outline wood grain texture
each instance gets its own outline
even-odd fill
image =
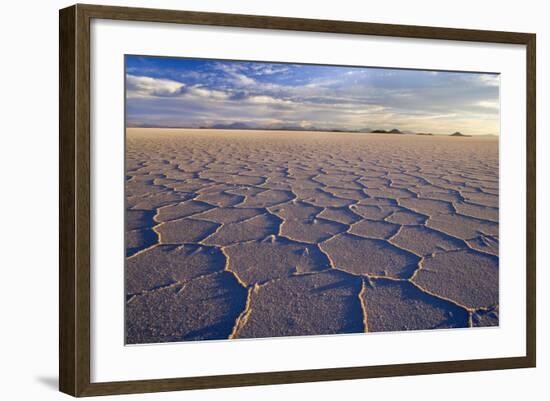
[[[178,23],[186,24],[269,29],[301,31],[386,36],[409,38],[441,39],[448,40],[471,41],[524,44],[529,40],[530,34],[524,33],[464,29],[373,23],[295,18],[249,15],[154,9],[86,5],[78,5],[78,8],[93,18],[105,18],[121,20]]]
[[[75,396],[84,396],[181,390],[366,378],[534,367],[536,362],[535,249],[535,213],[536,78],[536,39],[534,34],[353,22],[163,10],[87,5],[76,5],[60,11],[59,19],[60,35],[60,61],[59,80],[60,90],[59,115],[60,185],[59,203],[60,229],[59,242],[60,264],[59,325],[60,391]],[[165,379],[95,383],[90,383],[90,106],[90,18],[285,30],[448,40],[519,44],[527,46],[527,216],[527,340],[526,344],[527,354],[523,357],[343,368]]]
[[[527,95],[527,119],[526,123],[527,141],[527,175],[526,180],[527,184],[526,203],[527,208],[526,229],[526,265],[527,269],[526,286],[527,301],[526,304],[526,331],[527,337],[526,342],[527,358],[532,367],[536,367],[536,37],[533,33],[529,38],[526,44],[527,48],[527,75],[526,79]]]
[[[75,7],[61,11],[60,16],[60,28],[59,41],[60,53],[59,76],[59,124],[60,128],[59,137],[59,152],[60,156],[59,171],[59,318],[59,386],[61,391],[74,394],[76,390],[74,373],[76,369],[74,355],[76,348],[76,337],[75,326],[76,316],[75,259],[75,168],[74,164],[75,156],[75,122],[76,116],[74,112],[76,99],[75,82]]]

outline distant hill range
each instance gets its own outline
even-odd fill
[[[417,132],[406,130],[402,130],[395,128],[390,130],[366,128],[353,129],[324,127],[292,125],[286,125],[278,124],[262,126],[249,124],[244,122],[233,122],[229,123],[218,123],[210,125],[197,127],[187,126],[158,126],[147,124],[134,124],[130,123],[126,126],[137,128],[155,128],[206,129],[239,130],[261,130],[284,131],[309,131],[332,132],[355,133],[389,134],[394,135],[405,135],[403,134],[424,136],[445,135],[443,134],[435,134],[427,132]],[[470,137],[473,135],[467,135],[457,131],[449,135],[452,137]],[[478,135],[478,137],[497,137],[498,135],[486,134],[488,135]]]
[[[209,127],[205,127],[203,128],[220,129],[233,129],[238,130],[249,129],[253,129],[245,123],[235,122],[234,123],[226,124],[215,124]]]
[[[392,134],[403,134],[406,132],[402,132],[398,129],[394,128],[394,129],[388,131],[386,130],[380,129],[372,130],[371,133],[375,133]]]
[[[201,126],[200,129],[225,129],[232,130],[230,129],[239,130],[274,130],[297,131],[311,131],[334,132],[365,133],[401,134],[415,134],[410,131],[401,131],[396,128],[389,130],[365,128],[357,129],[335,128],[323,128],[312,126],[286,125],[255,126],[252,126],[245,123],[235,122],[226,124],[222,123],[215,124],[208,126]]]
[[[371,132],[371,128],[352,130],[340,128],[322,128],[313,126],[285,125],[281,125],[281,124],[264,126],[254,125],[255,126],[239,122],[235,122],[231,123],[219,123],[207,126],[201,126],[200,129],[205,129],[250,130],[273,130],[296,131],[315,131],[338,132],[363,132],[367,133]]]

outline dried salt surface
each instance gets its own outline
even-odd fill
[[[188,218],[170,221],[157,226],[156,230],[159,234],[161,243],[174,244],[193,243],[197,243],[206,238],[215,232],[219,225],[215,223],[201,220]]]
[[[160,222],[164,222],[172,220],[175,220],[190,216],[213,208],[214,207],[206,203],[194,200],[189,200],[178,204],[166,206],[158,209],[158,212],[155,218],[156,221]]]
[[[281,224],[280,231],[281,235],[294,240],[316,244],[332,237],[337,234],[347,230],[347,226],[343,224],[318,218],[315,218],[310,220],[295,220],[297,219],[286,220]]]
[[[289,201],[294,197],[290,191],[274,190],[266,190],[266,191],[251,195],[246,198],[239,206],[248,208],[263,207],[267,207],[272,206]]]
[[[223,246],[253,240],[260,240],[265,238],[270,235],[275,235],[278,231],[279,219],[274,216],[268,214],[264,214],[249,219],[234,223],[222,224],[217,231],[204,240],[203,243],[209,245]]]
[[[465,200],[471,202],[469,203],[477,204],[481,206],[491,207],[494,208],[498,208],[498,197],[496,197],[492,194],[478,191],[476,192],[466,192],[462,194]]]
[[[313,205],[321,207],[338,207],[351,205],[355,202],[350,199],[338,197],[327,191],[315,188],[301,189],[295,188],[297,189],[293,189],[296,193],[298,197],[302,197],[304,201]]]
[[[150,193],[138,196],[126,196],[126,202],[127,206],[132,209],[145,210],[153,210],[160,207],[182,202],[192,198],[191,194],[187,192],[180,192],[165,190],[163,188],[163,191]]]
[[[399,230],[398,234],[393,237],[390,242],[402,248],[421,256],[428,256],[437,253],[466,248],[464,241],[422,225],[416,226],[407,226],[403,227]]]
[[[363,220],[352,225],[349,232],[356,235],[381,239],[387,239],[391,237],[398,232],[400,226],[396,224],[385,222],[387,221],[377,221]]]
[[[131,344],[189,340],[427,329],[498,325],[498,140],[490,138],[463,138],[309,132],[191,130],[179,129],[127,129],[126,156],[126,341]]]
[[[330,268],[330,263],[327,257],[315,246],[272,236],[262,241],[249,241],[225,247],[224,251],[228,258],[228,269],[236,274],[240,280],[248,285],[261,284],[277,278],[287,277],[291,275],[324,270]]]
[[[489,235],[498,236],[498,224],[488,220],[484,220],[465,216],[457,214],[449,215],[436,214],[435,216],[431,217],[426,224],[427,226],[444,232],[450,235],[466,240],[474,238],[480,235]]]
[[[161,192],[164,189],[160,186],[156,186],[154,183],[154,179],[152,176],[151,178],[147,177],[147,179],[143,179],[140,177],[133,177],[132,179],[126,182],[125,188],[126,196],[129,197],[140,196],[150,194],[153,188]]]
[[[498,257],[499,244],[498,238],[491,237],[489,236],[481,235],[466,241],[470,247],[474,249],[479,251],[488,253]]]
[[[219,189],[198,194],[194,199],[214,206],[221,207],[231,207],[241,203],[244,198],[244,196],[227,193],[224,189]]]
[[[468,311],[452,303],[427,294],[408,281],[397,281],[382,279],[369,279],[361,295],[364,300],[367,311],[368,309],[367,322],[368,330],[373,332],[386,331],[420,330],[440,328],[468,327]]]
[[[333,237],[320,245],[321,249],[327,253],[331,258],[335,267],[344,271],[360,275],[387,276],[397,278],[406,278],[410,277],[417,267],[420,258],[409,252],[399,248],[384,240],[367,238],[346,233]]]
[[[340,272],[331,271],[314,274],[291,276],[279,280],[275,280],[252,290],[252,298],[235,334],[235,338],[253,338],[279,336],[313,335],[364,332],[364,325],[362,312],[358,296],[361,287],[360,280]]]
[[[471,309],[490,308],[498,305],[498,258],[471,250],[460,250],[436,254],[430,257],[425,258],[413,281],[431,293],[452,300]]]
[[[127,257],[135,254],[142,249],[152,246],[157,242],[157,235],[152,229],[145,228],[141,229],[133,230],[126,231],[125,236],[126,255]]]
[[[360,200],[364,199],[365,195],[365,191],[361,189],[351,189],[335,187],[325,187],[323,190],[330,193],[336,197],[340,198],[360,201]],[[359,187],[359,184],[354,184]],[[337,185],[336,183],[332,185]]]
[[[430,216],[438,214],[447,215],[454,213],[454,208],[452,203],[447,201],[442,200],[438,200],[418,197],[419,198],[405,198],[399,200],[399,204],[403,207],[407,208],[418,213],[424,214]]]
[[[145,293],[134,297],[126,305],[126,323],[127,343],[134,344],[169,342],[188,340],[200,340],[216,338],[228,338],[232,332],[234,323],[241,311],[246,305],[246,290],[241,287],[233,275],[227,271],[192,280],[185,284],[166,287]]]
[[[225,184],[248,185],[259,185],[265,182],[265,179],[261,177],[247,176],[242,176],[235,174],[229,174],[226,172],[214,172],[209,174],[204,172],[200,174],[201,178],[209,179],[213,181]]]
[[[165,184],[166,187],[170,188],[175,191],[185,192],[194,192],[214,184],[214,181],[197,178],[192,178],[190,179],[185,179],[184,181],[175,183]]]
[[[230,188],[224,191],[228,194],[234,195],[238,195],[246,197],[247,197],[258,194],[265,191],[265,189],[258,187],[246,186],[242,186],[238,186]]]
[[[225,208],[219,207],[193,216],[197,219],[212,221],[221,224],[238,223],[252,218],[253,217],[266,213],[265,209],[259,208]]]
[[[304,202],[291,202],[282,205],[270,208],[270,211],[278,216],[284,220],[296,220],[311,220],[315,218],[318,214],[324,210],[323,208],[314,206]]]
[[[462,202],[458,202],[454,204],[455,209],[461,214],[477,218],[498,222],[498,218],[499,216],[498,211],[498,207],[488,207],[475,204],[471,203]]]
[[[478,310],[472,314],[472,322],[474,327],[483,327],[498,326],[499,322],[499,307],[494,307],[496,308],[492,308],[485,310]]]
[[[345,224],[350,224],[355,223],[362,220],[360,216],[351,211],[348,207],[342,207],[338,208],[326,208],[317,215],[324,219],[333,221]]]
[[[125,275],[126,293],[132,295],[177,283],[182,283],[218,271],[223,271],[225,267],[225,257],[219,248],[193,244],[184,244],[182,245],[161,245],[128,259],[126,263]]]
[[[425,224],[428,218],[426,215],[421,214],[414,212],[406,210],[398,210],[391,215],[386,218],[385,221],[393,223],[404,226],[409,225],[421,225]]]
[[[125,223],[126,231],[130,231],[140,229],[149,228],[154,225],[154,221],[155,211],[147,210],[127,210],[125,216]]]
[[[351,205],[350,208],[354,213],[366,219],[377,220],[382,220],[392,215],[399,208],[392,206],[381,206],[373,204],[364,205],[360,203]]]
[[[366,189],[365,191],[369,196],[374,197],[394,199],[396,200],[406,198],[413,197],[416,195],[412,191],[405,189],[390,187],[386,187],[382,188],[378,188]]]

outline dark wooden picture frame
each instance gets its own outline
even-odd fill
[[[60,10],[59,20],[60,33],[59,106],[60,141],[59,190],[60,241],[59,348],[59,387],[62,392],[75,396],[86,396],[242,386],[366,378],[533,367],[536,363],[536,308],[535,247],[536,167],[535,163],[536,101],[536,38],[535,34],[337,21],[227,14],[85,5],[76,5]],[[527,97],[526,120],[527,147],[526,286],[526,356],[516,357],[357,367],[274,372],[181,378],[91,383],[90,376],[91,351],[90,314],[90,55],[90,23],[93,18],[102,19],[156,22],[333,33],[514,44],[526,45]]]

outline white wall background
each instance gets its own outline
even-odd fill
[[[68,0],[8,2],[4,5],[1,24],[0,95],[1,113],[0,160],[2,227],[0,231],[0,372],[1,376],[0,395],[3,399],[54,400],[68,398],[57,392],[57,302],[58,286],[57,265],[58,115],[58,9],[70,5]],[[438,400],[491,399],[505,400],[528,399],[532,400],[545,399],[548,387],[543,378],[550,376],[550,350],[544,337],[548,337],[550,297],[544,285],[549,276],[545,269],[550,261],[550,253],[544,249],[548,244],[548,235],[543,226],[550,224],[549,211],[543,208],[550,199],[550,190],[544,185],[548,180],[546,171],[550,171],[550,158],[544,154],[550,150],[550,120],[545,112],[549,108],[550,32],[544,2],[533,0],[506,3],[497,0],[449,2],[415,0],[368,2],[341,0],[334,2],[284,0],[256,1],[187,0],[127,1],[120,0],[115,3],[96,0],[97,4],[105,4],[345,20],[533,32],[537,33],[538,59],[538,222],[538,368],[519,370],[304,384],[112,397],[101,399],[172,400],[282,400],[300,398],[322,400],[362,397],[376,399]]]

